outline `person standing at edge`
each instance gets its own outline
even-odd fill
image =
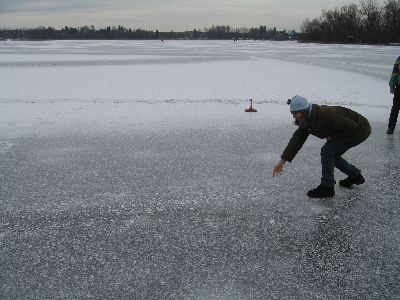
[[[314,198],[334,197],[335,193],[334,188],[335,183],[334,176],[334,168],[336,167],[349,177],[338,182],[343,187],[349,188],[354,184],[359,185],[365,182],[360,170],[346,161],[342,156],[347,150],[358,145],[367,139],[371,132],[371,127],[367,119],[356,112],[341,106],[331,106],[312,104],[305,98],[298,95],[287,101],[290,106],[290,111],[295,119],[295,124],[300,126],[294,133],[282,155],[280,160],[273,170],[273,177],[277,176],[281,174],[284,166],[287,161],[291,162],[302,147],[309,135],[311,134],[327,141],[321,149],[321,157],[322,171],[321,184],[316,188],[308,191],[307,196]]]
[[[389,120],[387,132],[387,134],[393,134],[396,125],[399,112],[400,108],[400,78],[399,73],[400,55],[395,62],[393,68],[389,83],[390,89],[390,93],[394,95],[393,100],[393,104],[390,115]]]

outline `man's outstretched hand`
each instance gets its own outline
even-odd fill
[[[281,159],[275,167],[273,171],[273,177],[275,177],[281,175],[281,174],[283,170],[283,168],[286,162],[285,160]]]

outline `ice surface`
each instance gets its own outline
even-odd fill
[[[210,41],[52,41],[48,42],[0,42],[1,100],[0,105],[0,298],[9,299],[325,299],[394,299],[399,296],[400,244],[399,198],[398,193],[400,150],[399,135],[386,136],[385,129],[391,103],[388,81],[392,65],[398,54],[397,47],[302,44],[292,42]],[[324,141],[311,137],[280,178],[272,178],[272,170],[294,129],[285,99],[299,93],[318,103],[343,105],[362,113],[370,119],[374,132],[366,142],[345,154],[348,159],[362,169],[367,183],[349,190],[336,187],[336,198],[322,201],[309,200],[304,193],[318,184],[320,175],[319,150]],[[257,114],[244,113],[252,97]],[[337,171],[337,180],[344,177]]]

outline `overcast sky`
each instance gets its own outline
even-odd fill
[[[263,25],[280,29],[294,29],[299,30],[302,23],[306,18],[311,19],[320,15],[322,9],[331,9],[353,3],[360,4],[359,0],[225,0],[0,0],[0,28],[26,28],[42,26],[49,26],[60,28],[66,26],[73,26],[94,25],[98,28],[110,25],[122,25],[133,29],[138,28],[153,30],[168,31],[172,30],[177,31],[199,29],[213,25],[229,25],[235,27],[256,27]]]

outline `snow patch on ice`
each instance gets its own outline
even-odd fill
[[[9,141],[0,141],[0,153],[4,153],[9,152],[13,145],[13,143]]]
[[[320,214],[324,213],[328,210],[327,208],[320,205],[317,205],[315,204],[310,206],[310,211],[314,214]]]

